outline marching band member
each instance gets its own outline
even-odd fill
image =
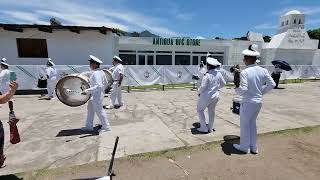
[[[256,154],[258,153],[257,142],[257,133],[256,120],[262,106],[262,96],[271,90],[275,87],[275,83],[269,74],[267,70],[257,65],[256,62],[257,58],[260,54],[255,48],[251,48],[257,45],[250,45],[248,49],[245,50],[241,53],[245,56],[243,60],[246,66],[246,69],[242,70],[240,76],[240,84],[236,86],[235,92],[242,96],[241,106],[240,111],[240,145],[234,144],[234,148],[245,153],[252,152],[250,153]],[[266,84],[266,86],[263,85]]]
[[[1,61],[1,70],[2,70],[0,74],[0,78],[1,86],[0,88],[1,94],[6,94],[11,89],[9,88],[10,82],[10,73],[13,72],[9,70],[9,65],[6,61],[6,58],[3,58]],[[10,110],[9,115],[9,121],[17,121],[20,120],[16,118],[13,108],[13,101],[11,98],[8,102],[9,110]]]
[[[46,74],[47,76],[47,84],[48,98],[49,100],[54,98],[55,94],[55,87],[57,75],[57,72],[54,66],[55,66],[55,65],[51,59],[52,58],[48,58]]]
[[[15,82],[10,82],[9,85],[9,91],[4,94],[0,95],[0,104],[2,104],[6,103],[11,100],[15,93],[18,88],[18,84]],[[6,158],[4,154],[4,131],[2,122],[0,120],[0,168],[2,168],[6,159]]]
[[[204,66],[204,64],[202,60],[201,62],[197,72],[197,76],[200,78],[197,80],[197,88],[199,89],[201,85],[201,83],[203,79],[203,78],[207,72],[207,70]]]
[[[122,96],[121,87],[124,75],[124,68],[122,64],[121,63],[122,61],[120,57],[116,56],[113,57],[113,61],[112,63],[114,66],[112,74],[112,77],[114,81],[112,85],[112,87],[110,99],[110,105],[105,108],[109,109],[113,109],[116,105],[116,107],[120,107],[124,105],[122,98]],[[116,99],[117,101],[118,104],[116,104]]]
[[[278,63],[277,65],[276,63],[275,68],[272,74],[273,75],[271,75],[276,84],[275,89],[279,89],[278,88],[279,81],[281,77],[282,69],[279,67],[281,67]]]
[[[201,86],[198,93],[199,94],[199,98],[197,106],[197,110],[199,118],[200,124],[200,128],[196,129],[200,132],[208,133],[213,131],[213,126],[215,113],[215,109],[216,105],[219,100],[219,94],[218,90],[222,88],[226,83],[220,72],[216,71],[216,67],[220,64],[216,59],[209,57],[207,59],[207,65],[208,71],[204,77],[201,83]],[[208,126],[207,128],[204,111],[207,107],[208,108],[209,122]]]
[[[95,113],[96,113],[101,123],[102,127],[99,131],[99,133],[103,133],[106,132],[111,131],[111,129],[107,116],[106,112],[103,108],[104,91],[107,84],[107,80],[103,71],[99,69],[101,64],[103,63],[101,60],[96,57],[92,55],[90,55],[90,67],[92,71],[92,73],[89,80],[90,88],[83,91],[82,94],[86,95],[88,93],[92,95],[90,100],[88,101],[86,126],[80,130],[87,131],[93,131],[93,125],[94,117]]]

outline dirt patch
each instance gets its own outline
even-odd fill
[[[234,150],[231,144],[240,140],[235,136],[226,136],[224,142],[214,143],[197,146],[189,148],[163,152],[151,153],[119,159],[115,161],[114,168],[117,175],[114,180],[198,180],[239,179],[254,180],[261,179],[276,180],[284,179],[297,180],[306,179],[315,180],[320,178],[320,138],[320,127],[314,128],[307,128],[285,131],[259,136],[259,143],[260,153],[257,155],[244,155]],[[68,168],[52,170],[44,170],[36,172],[30,172],[10,177],[16,179],[20,177],[25,179],[58,180],[77,179],[104,176],[107,168],[106,162],[98,162],[98,163]],[[169,158],[175,160],[185,171],[173,163],[169,162]]]

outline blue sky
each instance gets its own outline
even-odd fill
[[[279,17],[289,10],[296,9],[306,13],[306,29],[320,28],[320,0],[219,0],[199,0],[195,1],[179,0],[159,0],[155,1],[147,0],[0,0],[0,23],[17,23],[48,24],[50,17],[54,17],[60,20],[63,24],[74,25],[101,26],[117,27],[126,31],[141,31],[146,29],[152,32],[163,36],[170,37],[184,36],[185,37],[200,37],[211,38],[218,37],[228,38],[244,36],[248,30],[262,33],[266,35],[273,35],[276,31]]]

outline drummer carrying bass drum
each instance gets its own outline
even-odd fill
[[[86,126],[80,130],[85,131],[93,131],[93,123],[95,112],[100,120],[102,127],[99,131],[100,134],[106,132],[111,131],[110,125],[105,110],[103,109],[103,105],[104,91],[107,84],[107,80],[103,71],[99,69],[102,62],[101,60],[94,56],[90,55],[90,67],[92,71],[92,73],[89,80],[90,88],[83,91],[82,94],[86,95],[87,94],[91,94],[92,96],[90,100],[88,102],[87,111],[88,109],[87,115]]]

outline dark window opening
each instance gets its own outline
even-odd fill
[[[157,55],[156,58],[156,64],[159,65],[172,65],[172,55]]]
[[[300,18],[299,20],[299,24],[302,24],[302,22]]]
[[[138,51],[138,53],[154,53],[154,51]]]
[[[145,65],[145,55],[139,55],[139,65]]]
[[[206,56],[201,56],[201,63],[202,61],[205,66],[206,64]]]
[[[182,51],[177,51],[174,53],[181,54],[190,54],[192,52]]]
[[[154,56],[150,55],[147,57],[147,62],[148,60],[147,64],[149,65],[153,65],[154,63]]]
[[[296,24],[296,19],[294,19],[294,24]]]
[[[130,52],[134,53],[137,51],[132,50],[119,50],[120,54],[121,52],[126,53],[132,53]]]
[[[175,65],[190,65],[190,55],[176,55],[175,58]]]
[[[281,26],[284,26],[284,22],[283,21]]]
[[[193,52],[193,54],[207,54],[207,52]]]
[[[289,22],[289,21],[287,19],[286,24],[287,26]]]
[[[122,64],[125,65],[136,65],[136,55],[134,54],[121,54],[119,55],[123,62]]]
[[[47,45],[46,39],[18,39],[16,40],[17,42],[18,56],[21,58],[48,58],[48,54]]]
[[[156,51],[156,53],[170,53],[171,54],[173,52],[169,51]]]
[[[197,56],[193,56],[192,66],[193,65],[198,65],[198,63],[199,57]]]

